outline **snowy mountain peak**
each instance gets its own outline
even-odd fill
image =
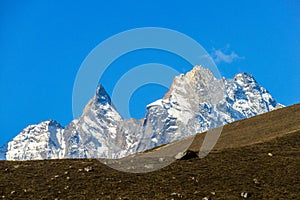
[[[111,99],[110,97],[103,86],[100,84],[99,84],[96,91],[95,99],[97,103],[102,103],[100,104],[104,105],[108,103],[110,106],[111,104]]]
[[[163,99],[169,99],[172,101],[179,101],[177,99],[181,99],[180,101],[189,101],[188,105],[189,104],[198,104],[202,102],[212,102],[216,103],[223,99],[225,94],[224,93],[224,83],[222,79],[220,80],[216,78],[211,70],[205,68],[201,66],[196,66],[190,71],[185,74],[181,74],[175,77],[170,89]],[[193,110],[194,108],[189,107]]]
[[[283,107],[280,103],[279,105],[267,90],[258,84],[251,74],[244,73],[238,74],[232,79],[217,79],[211,71],[201,66],[195,66],[193,69],[185,74],[181,74],[175,77],[171,87],[167,94],[162,98],[148,105],[145,118],[138,120],[133,119],[127,120],[123,119],[114,107],[109,96],[102,85],[98,85],[95,96],[87,103],[82,114],[78,119],[74,119],[71,123],[64,128],[58,123],[53,120],[44,121],[39,124],[29,126],[26,128],[9,143],[7,147],[0,149],[0,159],[7,148],[6,159],[11,160],[23,160],[57,158],[88,158],[86,157],[119,158],[164,144],[238,120],[257,115]]]
[[[38,124],[35,124],[27,126],[22,132],[27,133],[28,133],[32,130],[43,130],[47,131],[51,129],[52,128],[57,128],[61,129],[65,128],[56,121],[54,120],[45,120],[47,121],[43,121]]]
[[[251,85],[256,84],[258,84],[254,78],[252,74],[244,73],[240,73],[236,75],[235,74],[234,81],[235,81],[241,85],[243,86],[246,85],[253,84]]]
[[[7,148],[6,158],[9,160],[40,159],[59,158],[63,156],[61,151],[63,144],[62,136],[64,128],[59,123],[54,120],[48,120],[42,122],[38,124],[31,125],[27,127],[10,142],[8,143]]]
[[[207,77],[214,78],[214,76],[211,70],[208,69],[203,67],[204,66],[199,65],[199,66],[197,65],[195,66],[194,66],[192,70],[186,73],[186,75],[185,75],[187,79],[196,79],[196,80],[200,79],[204,77]]]

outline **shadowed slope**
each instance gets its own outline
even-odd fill
[[[300,173],[299,169],[300,161],[300,138],[299,121],[300,105],[295,105],[225,126],[221,136],[213,152],[201,160],[196,158],[185,160],[178,160],[167,167],[151,173],[137,174],[126,173],[114,170],[106,166],[97,160],[85,159],[63,160],[27,161],[0,161],[0,197],[4,195],[4,199],[100,199],[200,199],[209,196],[213,199],[242,199],[241,195],[242,191],[250,195],[250,199],[299,199]],[[190,149],[199,149],[203,135],[199,134],[194,141]]]

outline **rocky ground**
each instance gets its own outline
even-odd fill
[[[59,160],[31,161],[0,161],[0,198],[7,199],[171,199],[276,199],[300,199],[300,116],[300,104],[291,107],[282,109],[256,117],[231,124],[224,127],[220,140],[213,151],[203,159],[195,158],[184,160],[179,160],[164,168],[154,172],[139,174],[121,172],[110,168],[95,159]],[[198,136],[190,149],[196,149],[197,144],[201,141],[201,136]]]

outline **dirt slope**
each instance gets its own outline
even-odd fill
[[[97,160],[86,159],[66,160],[27,161],[23,162],[5,161],[0,161],[0,198],[7,199],[128,199],[201,199],[208,196],[212,199],[243,199],[240,193],[245,192],[250,195],[249,199],[300,199],[300,193],[300,129],[300,104],[231,124],[224,127],[222,134],[212,153],[202,159],[179,160],[164,168],[154,172],[141,174],[135,174],[122,172],[111,169]],[[202,143],[204,134],[197,136],[190,148],[196,151]]]
[[[278,137],[281,137],[294,132],[300,130],[300,104],[296,105],[277,110],[257,116],[247,119],[235,122],[224,126],[220,137],[214,149],[215,150],[220,150],[228,148],[237,148],[254,144],[268,141]],[[190,148],[192,150],[198,151],[203,141],[205,134],[197,134]]]

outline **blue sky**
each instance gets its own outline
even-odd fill
[[[247,72],[253,74],[257,81],[269,90],[279,103],[290,105],[300,102],[299,86],[300,64],[300,2],[296,0],[280,1],[162,1],[84,1],[7,1],[0,1],[0,89],[1,93],[0,106],[0,145],[12,138],[28,125],[49,119],[54,119],[66,126],[72,119],[72,90],[77,71],[84,59],[92,49],[102,41],[113,35],[126,30],[141,27],[163,27],[179,31],[193,38],[203,46],[215,59],[222,75],[229,78],[240,72]],[[184,73],[192,68],[183,60],[174,55],[159,51],[149,50],[129,54],[117,60],[109,68],[101,81],[110,94],[119,74],[139,64],[154,62],[170,65]],[[143,116],[146,104],[162,96],[167,89],[156,85],[149,85],[139,89],[133,96],[130,105],[133,116],[139,117]]]

